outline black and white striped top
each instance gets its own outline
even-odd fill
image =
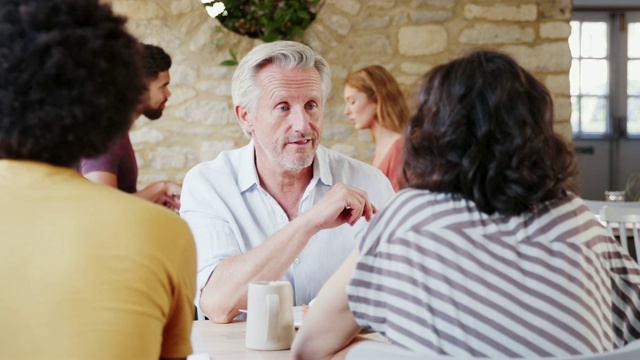
[[[347,290],[351,309],[360,326],[382,333],[395,343],[420,353],[458,356],[497,357],[555,356],[601,352],[619,347],[640,336],[640,267],[616,242],[577,196],[572,194],[543,205],[535,211],[516,217],[480,213],[472,202],[454,199],[449,195],[407,188],[402,191],[372,222],[360,246],[361,257]]]

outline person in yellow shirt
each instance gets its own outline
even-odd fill
[[[170,210],[84,178],[74,169],[80,159],[103,153],[114,139],[129,130],[133,112],[146,89],[141,64],[141,44],[125,30],[125,19],[114,14],[109,5],[96,0],[8,0],[0,2],[0,199],[0,319],[0,359],[183,359],[192,352],[190,337],[194,308],[196,257],[194,241],[187,225]]]

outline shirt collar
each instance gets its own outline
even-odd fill
[[[241,192],[243,192],[259,184],[259,180],[256,169],[255,160],[255,146],[252,138],[247,146],[245,146],[241,149],[238,180],[239,188]],[[325,148],[319,145],[312,165],[313,167],[313,177],[310,183],[313,187],[319,181],[328,186],[333,186],[333,178],[330,170],[330,166]]]

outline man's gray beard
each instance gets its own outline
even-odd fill
[[[297,161],[294,163],[290,162],[286,163],[281,163],[281,166],[285,169],[289,171],[295,171],[303,169],[312,165],[313,161],[315,157],[315,152],[314,155],[309,157],[309,159],[308,159],[303,162],[297,162]]]

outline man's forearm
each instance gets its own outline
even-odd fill
[[[292,221],[268,239],[261,245],[242,254],[226,259],[218,265],[202,291],[200,302],[200,307],[210,320],[220,323],[227,323],[240,314],[239,309],[246,309],[248,284],[252,281],[273,281],[281,279],[295,259],[302,251],[310,239],[316,232],[315,227],[309,226],[304,217],[300,216]]]

